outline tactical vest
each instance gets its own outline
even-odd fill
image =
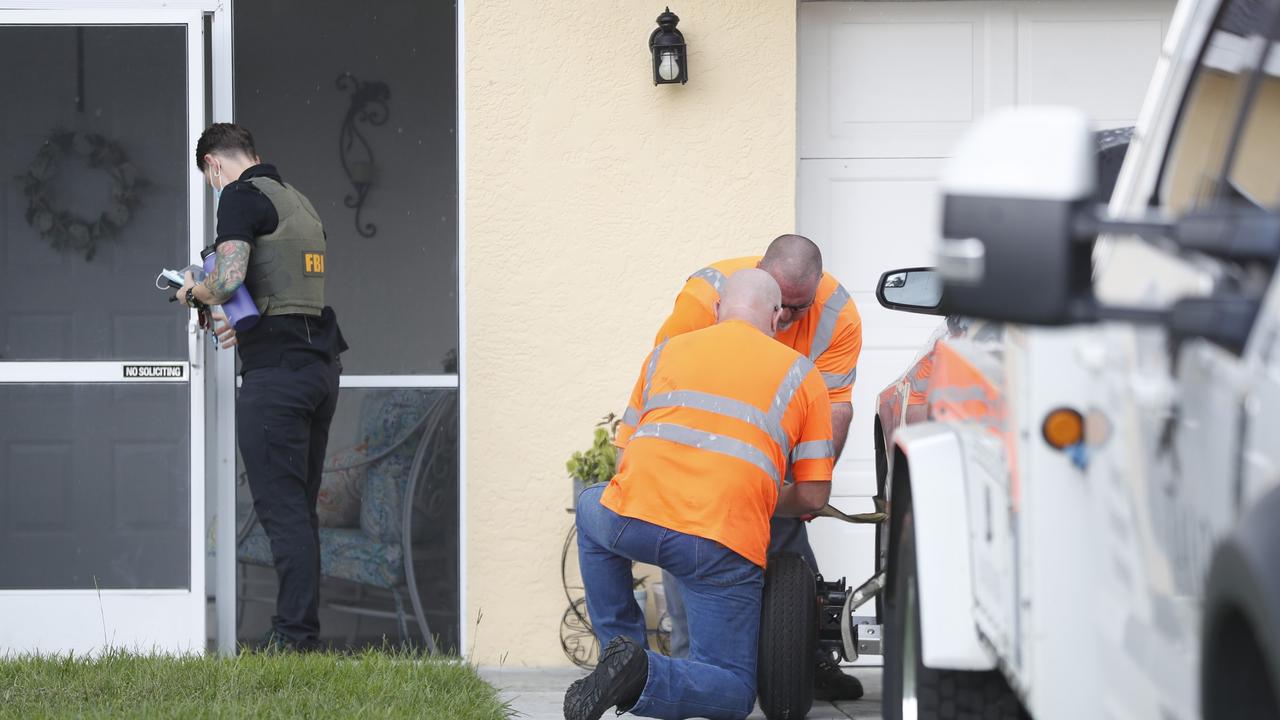
[[[256,177],[247,180],[271,202],[278,214],[278,225],[273,232],[256,238],[244,283],[263,316],[290,314],[320,315],[324,305],[324,288],[326,240],[322,223],[310,201],[291,186],[267,177]]]

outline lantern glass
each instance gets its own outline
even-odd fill
[[[658,66],[658,72],[661,79],[667,82],[673,82],[678,80],[680,76],[680,60],[678,51],[675,48],[662,51]]]

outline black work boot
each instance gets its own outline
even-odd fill
[[[841,701],[856,700],[862,697],[864,693],[863,686],[857,678],[847,674],[824,653],[819,653],[815,670],[814,696],[816,700],[831,701]]]
[[[599,663],[591,674],[572,683],[566,692],[563,707],[565,720],[598,720],[608,708],[617,706],[619,714],[631,708],[638,700],[647,682],[648,660],[645,650],[628,637],[619,636],[612,639],[602,652]]]
[[[251,644],[241,646],[241,652],[272,654],[284,653],[287,649],[287,639],[272,629],[265,632],[261,638]]]
[[[292,640],[278,633],[273,629],[267,631],[260,639],[251,645],[241,647],[241,653],[249,652],[267,654],[279,654],[287,652],[306,653],[326,652],[328,647],[316,639]]]

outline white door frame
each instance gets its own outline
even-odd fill
[[[1,625],[0,649],[13,650],[97,652],[105,649],[98,639],[114,647],[176,652],[204,652],[205,640],[204,486],[206,447],[196,439],[205,437],[205,336],[192,317],[187,324],[188,361],[145,364],[170,366],[182,372],[179,378],[126,379],[128,361],[98,362],[0,362],[0,383],[66,384],[140,382],[186,382],[189,387],[191,433],[189,478],[190,550],[188,587],[177,589],[48,590],[0,590],[0,599],[9,617],[31,620]],[[187,146],[193,147],[204,127],[204,27],[201,12],[206,6],[219,7],[217,2],[6,2],[0,3],[0,25],[178,25],[187,27]],[[189,248],[194,258],[203,245],[206,221],[202,177],[192,166],[188,173]],[[131,637],[149,637],[152,647],[131,648]],[[166,629],[160,637],[145,629],[159,627]],[[57,624],[42,624],[39,618],[58,618]]]
[[[456,112],[455,116],[457,213],[457,232],[458,360],[459,423],[458,472],[459,591],[459,655],[466,657],[470,654],[469,630],[471,623],[468,613],[468,454],[468,408],[467,377],[468,360],[467,337],[466,228],[466,124],[465,23],[467,0],[455,0],[455,61],[456,79],[455,94]]]

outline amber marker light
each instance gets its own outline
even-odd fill
[[[1084,438],[1084,419],[1078,411],[1068,408],[1060,408],[1052,411],[1045,418],[1042,429],[1044,438],[1049,445],[1059,450],[1081,443]]]

